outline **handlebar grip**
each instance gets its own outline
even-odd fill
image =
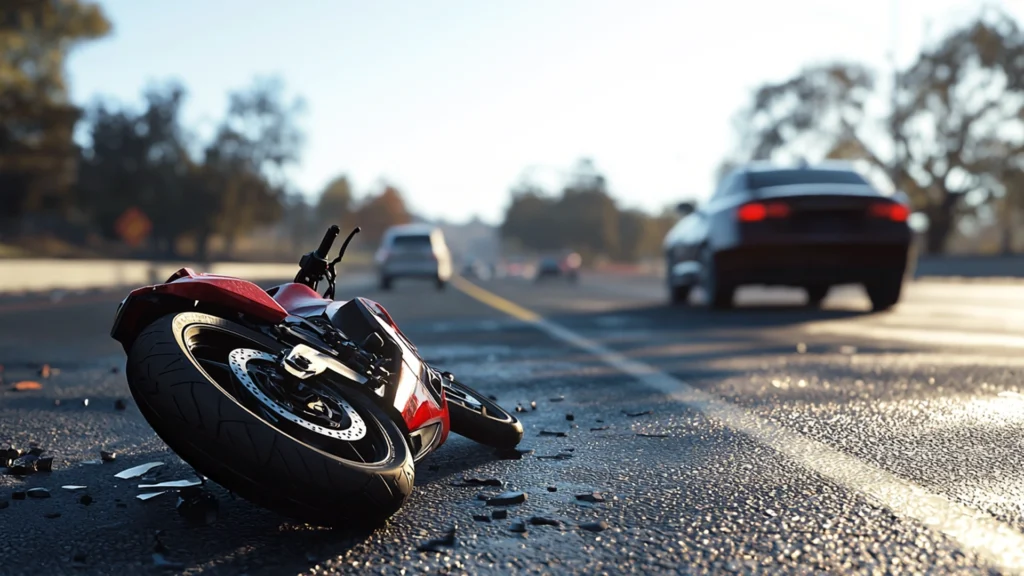
[[[316,251],[317,256],[322,259],[327,259],[333,243],[340,234],[340,228],[336,225],[331,225],[325,234],[319,246]]]

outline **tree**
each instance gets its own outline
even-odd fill
[[[755,92],[751,107],[742,113],[740,125],[745,126],[737,160],[786,160],[794,157],[862,159],[889,175],[894,185],[909,196],[915,208],[928,216],[927,250],[940,253],[959,217],[975,209],[964,200],[970,192],[990,193],[985,182],[1005,159],[1022,155],[1019,133],[1024,113],[1024,35],[1011,17],[1001,12],[986,11],[973,22],[953,31],[935,45],[923,50],[914,63],[902,73],[895,92],[894,107],[885,118],[870,118],[866,107],[875,87],[873,72],[860,65],[840,63],[813,67],[784,82],[765,85]],[[876,144],[880,126],[893,135],[894,150]]]
[[[321,194],[316,207],[316,220],[318,229],[325,229],[332,224],[337,224],[341,226],[347,226],[353,212],[353,196],[351,186],[346,176],[342,175],[335,178],[326,186]]]
[[[367,241],[377,244],[381,241],[384,233],[389,227],[408,223],[412,220],[401,194],[394,186],[385,184],[381,192],[366,199],[355,213],[354,219],[356,224],[361,227]]]

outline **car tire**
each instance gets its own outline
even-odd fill
[[[881,276],[864,283],[864,286],[872,305],[872,310],[876,312],[888,310],[897,304],[901,296],[904,279],[904,275],[903,271],[898,271],[879,275]]]
[[[668,288],[669,294],[669,300],[672,305],[681,306],[687,305],[689,303],[689,299],[692,289],[690,286],[674,286],[670,285]]]
[[[386,291],[391,290],[392,286],[392,279],[389,277],[381,276],[379,282],[379,289]]]
[[[807,306],[814,308],[820,307],[827,296],[831,286],[823,285],[812,285],[804,287],[807,294]]]
[[[706,246],[702,251],[701,261],[702,265],[701,278],[701,286],[705,294],[709,308],[719,310],[732,308],[734,304],[735,286],[724,281],[716,269],[712,252]]]

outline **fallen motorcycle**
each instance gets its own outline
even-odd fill
[[[495,448],[514,448],[522,438],[522,425],[515,417],[450,374],[427,365],[381,304],[362,297],[335,302],[336,268],[358,228],[348,236],[335,259],[328,261],[330,249],[341,230],[331,225],[318,248],[302,257],[295,280],[266,290],[246,280],[179,269],[164,283],[133,290],[119,305],[111,334],[127,352],[126,374],[131,393],[145,419],[170,448],[199,473],[257,505],[307,523],[326,526],[378,523],[395,514],[414,488],[415,464],[444,443],[450,431]],[[318,292],[319,283],[328,282],[323,297]]]

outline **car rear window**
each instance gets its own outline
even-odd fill
[[[431,237],[428,235],[397,235],[392,240],[392,245],[396,247],[431,247]]]
[[[755,190],[769,187],[796,184],[867,184],[866,180],[856,172],[840,170],[778,170],[774,171],[752,172],[747,173],[747,186],[751,189]]]

